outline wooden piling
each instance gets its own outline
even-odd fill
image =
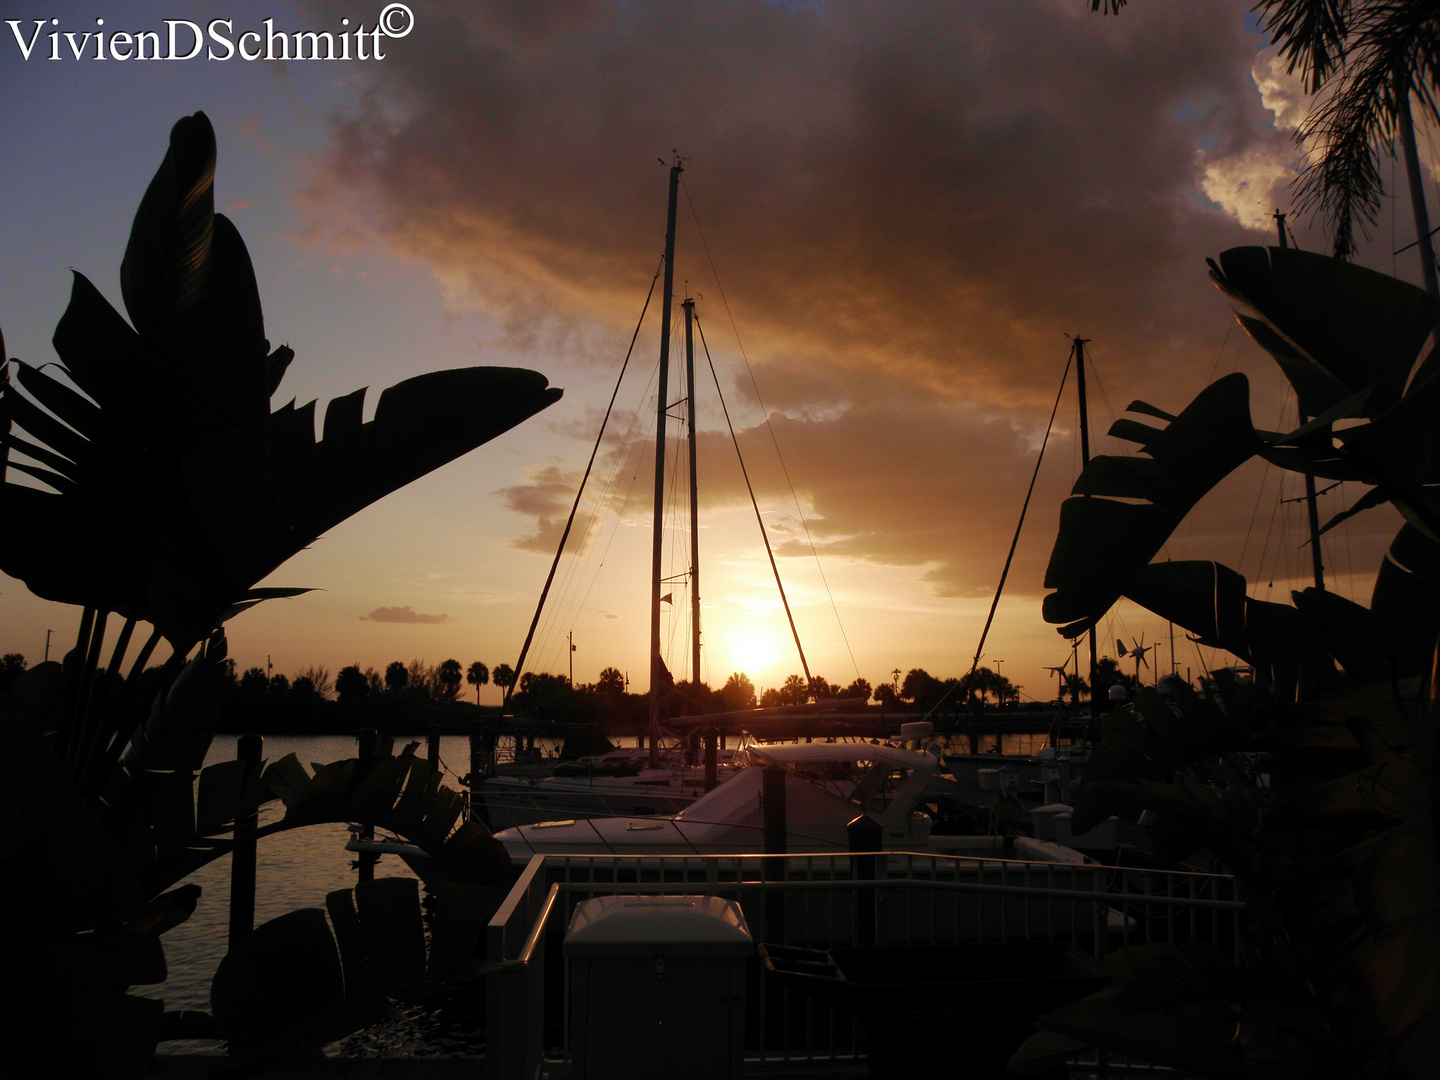
[[[883,838],[883,826],[868,814],[861,814],[847,824],[848,847],[852,855],[853,876],[856,882],[876,880],[877,865]],[[867,888],[857,888],[855,892],[855,945],[860,946],[873,946],[876,941],[876,892]]]
[[[231,858],[231,884],[228,940],[231,948],[254,928],[257,850],[254,833],[258,826],[258,806],[247,804],[246,793],[260,767],[263,744],[262,736],[248,732],[237,740],[236,757],[243,764],[234,831],[236,839]]]
[[[379,754],[379,740],[378,733],[375,728],[366,727],[357,732],[357,753],[362,773]],[[374,880],[376,864],[379,858],[377,853],[363,851],[358,853],[357,864],[357,882],[370,882]],[[374,823],[361,822],[358,835],[362,839],[370,840],[374,838]]]

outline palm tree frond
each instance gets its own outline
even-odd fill
[[[1272,44],[1283,43],[1282,51],[1287,60],[1287,70],[1293,72],[1299,66],[1309,93],[1317,92],[1335,69],[1344,63],[1348,33],[1346,23],[1351,7],[1350,0],[1261,0],[1256,9],[1264,13],[1263,29],[1270,34]]]

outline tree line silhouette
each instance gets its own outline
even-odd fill
[[[235,732],[349,734],[366,725],[394,734],[421,732],[434,722],[450,733],[463,733],[477,716],[499,714],[500,705],[480,706],[480,690],[489,684],[511,693],[506,710],[518,717],[553,723],[644,723],[648,708],[648,695],[628,692],[628,678],[618,667],[606,666],[593,683],[572,684],[566,675],[527,671],[517,680],[510,664],[488,665],[478,659],[465,666],[452,657],[434,665],[416,657],[407,662],[396,659],[381,669],[351,663],[332,675],[324,665],[311,665],[288,675],[253,666],[242,671],[230,660],[220,719],[221,730]],[[938,678],[918,667],[873,685],[861,676],[843,686],[819,676],[788,675],[779,685],[758,690],[747,674],[733,671],[719,688],[683,680],[668,689],[666,707],[672,716],[801,705],[811,702],[844,701],[857,708],[929,714],[942,723],[984,713],[987,709],[1012,710],[1022,705],[1018,686],[986,666],[959,677]],[[1098,682],[1102,690],[1119,682],[1131,695],[1136,682],[1109,657],[1100,660]],[[1070,672],[1063,681],[1060,701],[1078,705],[1088,701],[1089,685],[1084,678]],[[12,653],[0,658],[0,691],[27,667],[23,654]],[[461,691],[467,684],[476,693],[473,703]]]

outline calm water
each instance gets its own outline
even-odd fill
[[[260,923],[297,908],[324,907],[326,893],[353,885],[357,877],[350,864],[354,856],[343,848],[349,835],[343,823],[289,830],[262,840],[258,848],[255,918]],[[162,937],[170,973],[164,985],[136,988],[134,993],[162,997],[168,1010],[191,1009],[209,1010],[209,988],[212,975],[227,950],[231,867],[229,856],[217,859],[186,880],[203,888],[196,912]],[[323,764],[355,756],[355,740],[345,737],[275,737],[266,737],[262,757],[271,762],[293,752],[304,765]],[[468,771],[468,741],[462,736],[441,739],[441,764],[448,772],[447,784],[458,788],[456,777]],[[207,758],[207,764],[235,757],[235,736],[218,736]],[[377,868],[377,876],[414,876],[400,860],[383,858]],[[278,800],[261,808],[261,824],[280,819],[284,811]]]

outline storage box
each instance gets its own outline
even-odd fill
[[[706,1080],[739,1080],[743,1063],[746,965],[755,948],[739,904],[713,896],[654,896],[617,895],[586,900],[575,909],[562,946],[569,971],[573,1076],[577,1078],[668,1078],[682,1076]]]

